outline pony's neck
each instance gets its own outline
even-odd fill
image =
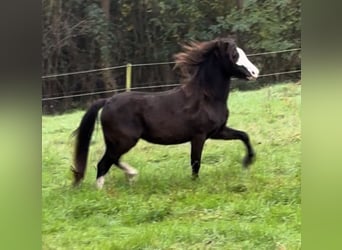
[[[184,92],[187,97],[191,97],[192,100],[199,100],[203,98],[213,103],[220,103],[224,105],[226,105],[228,99],[230,87],[230,79],[226,79],[225,81],[219,82],[218,83],[217,79],[213,81],[209,79],[208,80],[204,82],[201,85],[200,83],[195,81],[191,81],[186,84],[182,85],[181,88]],[[207,87],[211,84],[215,85],[216,86]],[[205,86],[200,86],[203,85]]]
[[[230,76],[225,75],[219,65],[215,65],[215,63],[212,63],[212,67],[208,67],[208,65],[204,65],[198,69],[198,75],[199,85],[203,90],[206,96],[214,101],[219,102],[226,104],[228,98],[230,87]]]

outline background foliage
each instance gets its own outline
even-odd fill
[[[42,0],[42,24],[43,28],[42,43],[42,74],[44,75],[93,69],[129,63],[143,63],[172,61],[172,55],[179,51],[181,43],[191,40],[208,40],[220,36],[234,36],[239,46],[249,53],[256,53],[296,48],[300,47],[300,0],[204,0],[200,1],[190,0],[139,0],[135,1],[125,0],[114,1],[108,0]],[[119,69],[94,73],[73,75],[43,79],[42,88],[43,97],[49,97],[123,88],[125,81],[125,69]],[[167,65],[133,67],[133,86],[152,86],[173,83],[177,83],[177,76],[172,70],[173,64]],[[300,69],[300,58],[299,51],[254,57],[252,61],[261,68],[261,73],[269,73]],[[48,113],[53,113],[81,107],[100,95],[72,98],[43,102],[43,112]],[[260,83],[299,79],[299,74],[260,78]]]

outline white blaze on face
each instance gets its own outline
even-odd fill
[[[259,75],[259,71],[257,67],[253,64],[251,63],[242,49],[238,48],[237,47],[237,51],[239,55],[239,57],[236,63],[237,65],[245,67],[250,73],[253,76],[248,78],[249,79],[256,79]]]

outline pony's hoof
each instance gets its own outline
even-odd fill
[[[135,183],[137,181],[138,177],[138,172],[134,172],[136,173],[127,173],[125,174],[129,184],[131,185]]]
[[[79,181],[74,181],[72,184],[72,188],[79,188],[81,186],[81,182]]]
[[[197,174],[192,174],[191,179],[194,181],[199,179],[199,175]]]
[[[104,176],[99,177],[96,181],[96,185],[98,190],[101,190],[103,188],[104,182]]]
[[[242,163],[244,168],[248,168],[255,160],[256,156],[255,158],[255,154],[251,154],[253,155],[246,155],[243,160]]]

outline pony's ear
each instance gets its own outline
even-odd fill
[[[228,39],[222,38],[218,38],[215,40],[215,44],[218,50],[218,53],[222,56],[223,56],[227,53],[228,45],[229,42]]]
[[[220,37],[215,39],[216,45],[218,48],[226,48],[226,46],[229,41],[230,40],[226,38],[222,38]]]
[[[234,40],[228,37],[224,38],[216,38],[215,41],[215,50],[214,52],[217,57],[225,59],[223,58],[225,58],[229,59],[232,63],[236,63],[238,56],[237,48],[236,44]]]
[[[232,40],[231,39],[228,43],[227,48],[227,50],[230,60],[235,63],[238,58],[237,46],[236,45],[234,41]]]
[[[216,41],[216,45],[219,49],[219,50],[222,55],[226,55],[228,53],[231,60],[233,61],[234,57],[235,57],[235,53],[237,53],[236,49],[236,45],[234,41],[234,40],[229,37],[227,38],[217,38]]]
[[[233,33],[231,33],[226,36],[227,38],[227,39],[234,41],[232,42],[236,42],[238,39],[237,34]]]

